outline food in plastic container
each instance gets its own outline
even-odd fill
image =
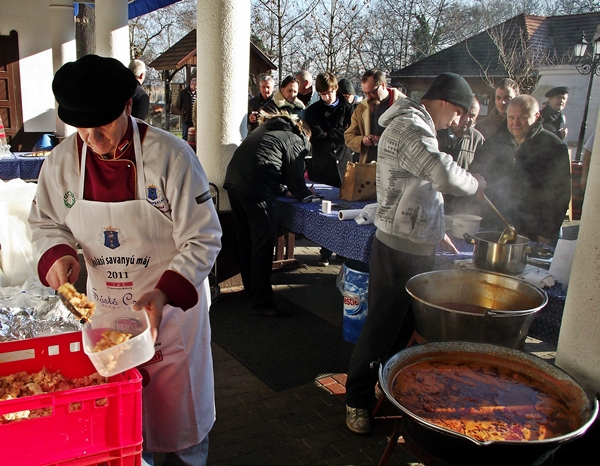
[[[84,351],[89,357],[95,368],[102,376],[109,377],[135,367],[146,362],[154,356],[154,346],[150,332],[150,324],[146,311],[136,311],[132,307],[128,307],[102,313],[96,314],[93,321],[84,325],[83,336]],[[101,343],[104,334],[110,335],[112,331],[122,334],[130,334],[131,337],[113,346],[98,346],[105,348],[100,351],[94,351],[97,344],[104,345],[108,337],[104,336],[105,342]]]
[[[95,303],[89,300],[86,295],[78,292],[77,291],[72,284],[67,282],[59,287],[57,291],[60,298],[64,303],[68,309],[80,319],[82,323],[86,322],[90,322],[91,318],[94,314],[95,308]]]

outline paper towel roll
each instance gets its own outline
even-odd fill
[[[362,211],[362,209],[351,209],[349,210],[340,210],[338,214],[338,218],[341,220],[351,220],[357,218]]]

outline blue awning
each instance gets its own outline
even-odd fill
[[[159,9],[163,7],[168,6],[177,2],[181,0],[129,0],[128,7],[128,19],[132,19],[137,17]],[[77,16],[78,12],[78,8],[79,4],[75,2],[74,7],[74,15]],[[94,6],[92,3],[90,6]]]
[[[145,14],[175,3],[181,0],[130,0],[128,7],[128,12],[129,20]]]

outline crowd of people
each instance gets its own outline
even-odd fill
[[[470,213],[482,216],[482,229],[501,230],[503,226],[482,200],[484,193],[516,228],[517,232],[535,242],[555,245],[570,201],[570,160],[564,140],[568,133],[563,111],[568,99],[568,88],[561,86],[548,90],[541,105],[531,95],[521,95],[518,84],[508,77],[499,81],[494,91],[494,106],[486,117],[477,120],[482,106],[463,77],[452,73],[441,73],[417,102],[387,84],[385,74],[377,70],[366,70],[359,83],[364,99],[358,99],[352,83],[325,72],[318,75],[314,83],[311,74],[304,70],[285,78],[276,91],[271,84],[249,102],[248,119],[250,133],[229,164],[225,186],[233,197],[232,207],[244,286],[254,300],[255,314],[282,318],[289,313],[273,304],[269,273],[277,225],[273,219],[273,201],[277,195],[292,195],[300,201],[313,194],[306,186],[306,180],[341,187],[348,161],[377,162],[377,196],[376,233],[371,252],[369,286],[369,311],[350,364],[346,386],[346,423],[350,430],[361,435],[370,432],[369,410],[374,403],[377,371],[369,366],[372,361],[383,361],[406,346],[414,330],[414,321],[404,283],[415,275],[432,269],[435,247],[456,250],[452,241],[445,233],[444,214]],[[273,126],[279,120],[291,128],[305,122],[310,130],[295,142],[297,149],[289,150],[290,135],[277,136],[283,123]],[[319,265],[327,265],[332,252],[322,248]],[[260,273],[255,253],[265,250]],[[258,289],[268,291],[263,300]],[[261,307],[263,302],[269,302],[266,312]]]
[[[495,106],[489,115],[477,122],[481,106],[464,78],[454,73],[440,73],[419,101],[388,85],[384,72],[368,69],[361,78],[362,101],[351,82],[324,71],[315,78],[306,69],[283,79],[276,91],[273,79],[265,76],[259,82],[260,93],[248,101],[248,136],[240,143],[227,168],[224,185],[230,199],[241,276],[256,317],[287,317],[291,313],[275,304],[270,279],[277,226],[274,216],[274,199],[285,195],[307,203],[318,196],[306,180],[341,187],[349,161],[377,162],[377,199],[376,232],[370,259],[369,311],[349,367],[346,388],[346,425],[358,435],[370,432],[369,410],[375,402],[377,373],[369,363],[384,360],[407,345],[415,325],[404,283],[413,276],[432,269],[435,247],[453,248],[452,240],[445,234],[445,204],[482,213],[481,197],[485,191],[520,233],[534,241],[551,244],[557,240],[570,197],[569,157],[564,139],[568,132],[563,114],[569,90],[560,86],[549,91],[542,106],[531,96],[521,94],[515,81],[503,78],[495,89]],[[149,102],[141,87],[146,72],[143,63],[134,61],[128,69],[115,59],[89,55],[59,68],[52,82],[60,119],[78,130],[55,149],[43,166],[29,219],[41,283],[56,289],[66,282],[75,283],[80,272],[78,249],[82,250],[99,313],[129,304],[148,313],[159,356],[139,370],[144,374],[144,464],[152,464],[152,452],[165,452],[170,464],[206,464],[208,435],[215,418],[210,336],[208,276],[221,246],[221,227],[210,195],[207,176],[189,143],[143,122]],[[179,95],[184,136],[192,125],[197,82],[193,79]],[[320,262],[327,265],[332,252],[322,248]],[[112,255],[132,258],[131,262],[104,261]],[[108,279],[115,273],[128,279],[118,282]],[[495,227],[495,218],[486,218],[489,227]],[[110,88],[111,94],[96,90]]]

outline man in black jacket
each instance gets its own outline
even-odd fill
[[[265,122],[245,138],[234,154],[227,168],[224,187],[228,192],[233,218],[237,247],[238,259],[245,293],[252,297],[255,315],[273,317],[286,317],[290,314],[273,303],[273,293],[270,280],[277,227],[277,223],[274,218],[274,199],[278,196],[287,195],[301,201],[315,193],[306,186],[304,178],[304,158],[310,150],[310,128],[302,121],[293,119],[287,114],[273,114],[265,117]]]
[[[253,130],[257,128],[259,124],[258,120],[260,111],[263,107],[272,97],[274,90],[274,79],[270,76],[263,76],[260,81],[260,91],[258,95],[250,99],[248,103],[248,133],[252,132]]]
[[[135,59],[131,61],[128,68],[132,71],[138,82],[138,85],[133,95],[133,102],[131,116],[142,120],[146,120],[149,110],[149,97],[142,87],[142,85],[145,79],[146,71],[146,67],[143,61]]]
[[[338,92],[338,83],[336,77],[330,73],[322,73],[317,76],[316,83],[316,89],[321,99],[306,109],[305,118],[311,129],[313,150],[311,162],[308,167],[308,173],[311,181],[327,184],[336,187],[340,187],[346,168],[347,162],[351,160],[351,152],[346,145],[344,139],[344,132],[350,125],[353,107]]]
[[[567,146],[559,138],[542,127],[538,103],[534,98],[528,95],[522,95],[511,100],[507,112],[507,120],[509,135],[498,134],[487,140],[477,152],[470,171],[482,174],[487,182],[486,194],[516,229],[518,234],[528,237],[532,241],[555,245],[570,199],[570,162]],[[503,228],[497,221],[496,216],[491,214],[484,218],[486,227]]]
[[[188,137],[188,131],[190,127],[194,126],[192,112],[193,105],[197,97],[197,90],[196,92],[197,81],[195,77],[192,77],[189,86],[180,91],[177,101],[176,107],[180,112],[182,131],[182,139],[187,141]]]
[[[542,123],[543,127],[554,134],[562,140],[564,140],[568,133],[568,129],[566,125],[566,118],[562,112],[567,104],[569,88],[562,86],[553,88],[544,95],[549,99],[546,105],[541,111]]]

